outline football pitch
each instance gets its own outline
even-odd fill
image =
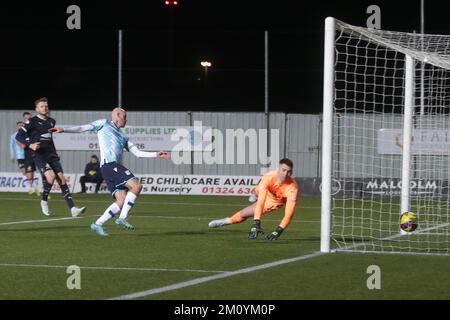
[[[234,299],[261,300],[334,299],[450,299],[450,257],[438,256],[342,253],[320,254],[320,198],[300,198],[293,221],[277,241],[269,242],[263,237],[253,240],[246,239],[251,221],[218,229],[208,229],[208,221],[228,216],[249,204],[246,197],[156,196],[141,196],[131,212],[129,220],[136,228],[133,232],[121,229],[110,220],[106,225],[110,237],[100,237],[90,230],[89,226],[113,200],[109,195],[74,195],[77,206],[87,206],[87,210],[81,218],[71,218],[61,194],[53,194],[50,201],[51,217],[42,216],[38,197],[16,193],[1,193],[0,198],[0,299],[184,299],[195,300]],[[367,268],[372,265],[379,265],[381,273],[381,289],[369,290],[367,286],[368,275]],[[263,217],[262,226],[266,232],[272,231],[282,219],[283,209]],[[72,274],[67,272],[67,267],[72,265],[80,267],[80,289],[68,289],[67,283]]]

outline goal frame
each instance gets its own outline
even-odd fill
[[[332,212],[332,184],[333,128],[334,104],[335,60],[335,51],[336,19],[328,16],[325,21],[324,54],[323,95],[322,159],[321,168],[322,179],[321,184],[321,232],[320,251],[326,253],[331,252],[331,238],[332,226],[331,222]],[[405,73],[404,82],[405,86],[404,95],[403,136],[402,140],[403,144],[402,157],[402,175],[401,180],[403,186],[409,186],[411,173],[411,143],[414,108],[414,60],[410,55],[405,55]],[[402,188],[401,193],[401,212],[407,212],[410,208],[410,188]],[[403,231],[399,229],[399,233],[404,234]]]

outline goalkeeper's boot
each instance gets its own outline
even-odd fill
[[[99,224],[92,223],[90,227],[92,231],[95,231],[98,235],[103,236],[108,236],[108,233],[107,235],[106,231],[102,225],[97,225]]]
[[[33,195],[34,193],[34,189],[30,188],[28,191],[29,196],[30,195]]]
[[[47,216],[50,216],[50,211],[48,206],[48,202],[43,200],[41,200],[41,205],[42,213]]]
[[[231,224],[229,223],[229,219],[227,216],[226,218],[215,220],[210,221],[208,225],[211,228],[218,228],[223,226],[226,225]]]
[[[132,225],[125,219],[124,219],[119,218],[115,220],[115,224],[124,228],[128,230],[134,230],[134,226]]]
[[[255,239],[257,238],[259,234],[264,234],[264,233],[262,229],[260,224],[260,220],[254,220],[252,227],[248,235],[248,239]]]
[[[36,188],[34,193],[35,193],[37,197],[38,195],[38,198],[41,194],[39,190],[39,189]]]
[[[86,209],[86,207],[82,207],[80,208],[76,207],[72,207],[71,209],[71,213],[72,217],[75,217],[73,218],[80,216]]]

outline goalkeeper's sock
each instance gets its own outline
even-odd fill
[[[122,219],[126,219],[128,215],[128,213],[134,205],[137,197],[135,194],[129,191],[126,196],[125,198],[123,207],[119,218]]]
[[[95,224],[100,225],[102,225],[111,218],[115,216],[120,210],[120,208],[115,202],[108,207],[102,215],[95,223]]]
[[[229,223],[231,224],[235,224],[240,223],[246,220],[246,218],[243,218],[241,215],[241,211],[238,211],[238,212],[234,214],[234,215],[229,218]]]

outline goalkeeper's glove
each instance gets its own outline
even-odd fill
[[[273,233],[268,234],[266,238],[268,239],[266,240],[274,241],[272,240],[277,240],[279,236],[280,236],[284,229],[285,228],[283,228],[279,226],[278,226],[275,231],[271,232]]]
[[[257,219],[255,219],[253,223],[250,231],[248,235],[248,239],[253,239],[257,238],[259,234],[263,234],[264,233],[261,227],[261,221]]]

